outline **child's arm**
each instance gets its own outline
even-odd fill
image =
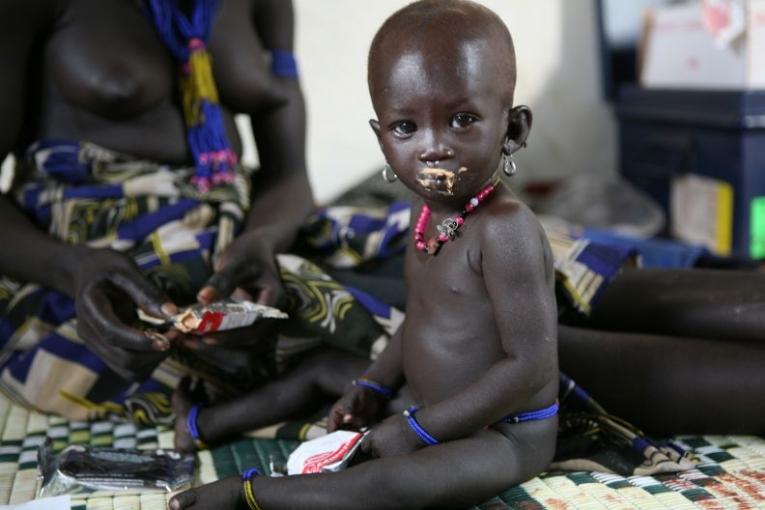
[[[333,431],[339,428],[359,428],[370,425],[377,420],[386,406],[388,398],[384,394],[374,390],[367,386],[353,385],[338,401],[331,409],[328,419],[328,430]],[[394,392],[402,386],[404,381],[401,359],[401,333],[402,327],[399,327],[387,346],[360,379],[372,382]]]

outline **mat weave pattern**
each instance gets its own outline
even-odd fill
[[[626,477],[590,472],[547,473],[512,489],[474,508],[484,510],[538,510],[707,509],[765,509],[765,439],[746,436],[706,436],[702,437],[680,437],[680,442],[694,452],[698,463],[697,468],[680,474]],[[173,432],[167,429],[138,428],[128,423],[100,422],[68,422],[59,418],[28,411],[0,397],[0,505],[21,503],[33,499],[38,488],[37,465],[37,447],[49,436],[57,449],[74,444],[152,449],[173,447]],[[241,473],[246,467],[257,466],[269,474],[271,465],[284,463],[297,442],[245,438],[199,454],[198,484]],[[76,496],[72,502],[72,510],[165,510],[167,495],[158,492],[138,495],[81,498]]]

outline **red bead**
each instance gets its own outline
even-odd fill
[[[415,225],[414,234],[415,247],[419,250],[424,251],[430,255],[435,255],[443,244],[451,240],[447,234],[439,234],[436,238],[432,238],[425,243],[425,233],[430,220],[431,211],[425,203]],[[462,211],[450,219],[460,228],[465,222],[465,216],[473,211],[485,200],[492,194],[495,189],[494,184],[490,184],[485,187],[475,196],[466,203]]]

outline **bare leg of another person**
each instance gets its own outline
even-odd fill
[[[609,285],[594,311],[587,327],[617,331],[634,332],[719,340],[737,340],[757,343],[765,347],[765,273],[731,270],[684,270],[632,269],[623,271]]]
[[[352,380],[360,376],[368,368],[369,360],[341,351],[329,348],[323,348],[308,357],[282,377],[245,395],[224,403],[202,408],[196,420],[201,437],[208,445],[215,444],[244,432],[268,426],[298,416],[303,416],[340,397]],[[186,420],[192,404],[187,386],[182,383],[173,396],[173,404],[176,415],[175,438],[175,448],[184,451],[195,451],[194,442],[186,427]]]
[[[561,371],[569,375],[611,413],[626,419],[648,432],[658,434],[698,433],[765,434],[765,344],[609,332],[561,326],[559,330],[559,355]]]

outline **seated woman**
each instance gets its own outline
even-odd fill
[[[314,206],[306,173],[304,108],[293,55],[293,15],[291,3],[283,0],[169,1],[14,0],[0,4],[0,63],[1,159],[13,152],[17,162],[12,190],[0,200],[0,328],[0,389],[26,405],[74,419],[127,411],[138,420],[168,421],[170,414],[168,391],[178,381],[182,363],[223,382],[237,375],[267,372],[254,342],[263,335],[251,330],[234,338],[219,336],[217,348],[201,357],[171,348],[161,339],[148,337],[134,324],[136,307],[155,317],[168,317],[182,304],[211,301],[235,291],[265,304],[278,304],[284,297],[273,255],[291,246],[297,229]],[[249,113],[260,157],[261,169],[252,176],[237,162],[242,146],[232,117],[237,112]]]

